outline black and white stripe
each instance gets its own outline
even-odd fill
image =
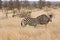
[[[29,17],[25,18],[21,21],[21,25],[22,27],[24,23],[25,27],[27,24],[31,26],[36,26],[38,24],[45,25],[49,23],[50,22],[52,22],[52,15],[46,16],[48,15],[43,14],[35,18],[31,18]]]

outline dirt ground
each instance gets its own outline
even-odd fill
[[[31,15],[33,16],[31,17],[36,17],[42,14],[48,14],[52,13],[53,15],[52,21],[53,19],[53,21],[48,24],[47,27],[43,25],[38,25],[35,29],[33,26],[29,26],[29,25],[25,27],[23,27],[20,25],[21,19],[22,18],[16,17],[12,18],[11,15],[13,14],[9,14],[9,17],[7,18],[6,19],[4,15],[0,10],[0,40],[60,40],[60,8],[58,9],[52,9],[47,13],[46,11],[42,10],[33,10]]]

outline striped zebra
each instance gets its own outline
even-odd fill
[[[31,26],[35,26],[34,27],[39,23],[36,18],[32,18],[28,17],[24,19],[21,21],[21,26],[26,26],[27,24]]]
[[[36,18],[42,26],[43,25],[45,24],[46,25],[50,22],[52,22],[52,16],[54,15],[50,15],[48,16],[44,14],[41,15]]]
[[[50,22],[52,22],[52,15],[46,16],[48,15],[43,14],[35,18],[32,18],[28,17],[22,20],[21,22],[21,26],[26,26],[27,24],[31,26],[35,26],[34,27],[38,25],[36,24],[46,25]]]

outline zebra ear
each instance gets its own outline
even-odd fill
[[[49,13],[51,14],[48,14],[51,19],[53,17],[53,13]]]
[[[51,14],[49,16],[51,19],[53,15]]]

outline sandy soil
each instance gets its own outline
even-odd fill
[[[35,29],[33,26],[29,26],[29,25],[25,27],[22,27],[20,24],[21,20],[22,19],[18,17],[12,18],[10,13],[9,15],[10,16],[6,19],[3,13],[0,11],[0,40],[60,40],[60,9],[52,9],[48,12],[51,13],[53,13],[54,17],[53,16],[53,21],[47,25],[47,27],[43,25],[44,26],[40,25],[38,25]],[[42,10],[37,10],[39,11],[35,10],[36,11],[32,11],[32,15],[31,13],[32,17],[36,17],[42,14],[48,14],[46,11]]]

